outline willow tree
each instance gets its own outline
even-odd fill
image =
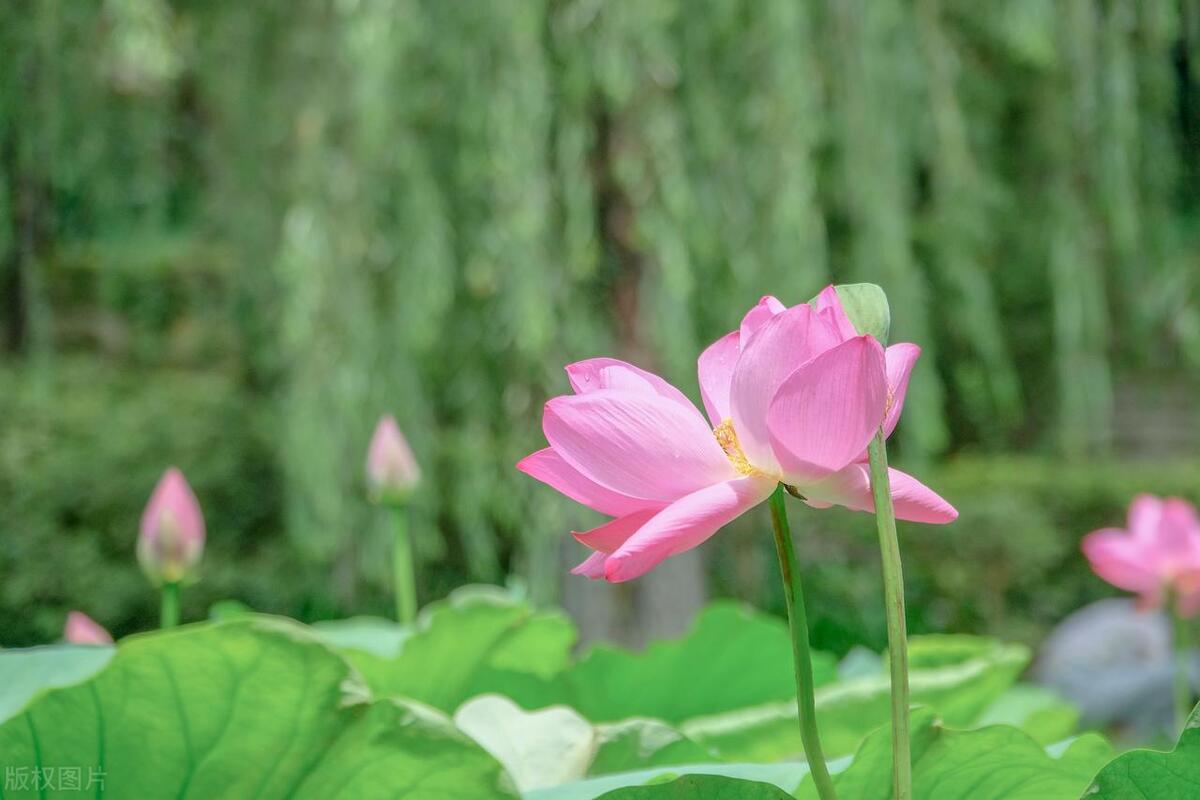
[[[0,11],[0,221],[6,343],[21,357],[54,355],[60,329],[56,266],[83,247],[105,273],[143,263],[145,250],[184,266],[199,243],[221,253],[222,323],[237,346],[195,369],[234,369],[269,429],[283,486],[283,527],[313,561],[335,564],[341,594],[352,597],[360,574],[382,583],[385,533],[362,500],[361,457],[376,417],[391,411],[409,434],[432,480],[416,511],[423,561],[440,565],[431,593],[465,578],[496,580],[514,566],[547,598],[558,580],[551,546],[563,529],[589,523],[518,476],[511,465],[537,443],[537,404],[564,388],[560,365],[603,352],[627,358],[694,388],[694,356],[763,293],[797,303],[831,280],[883,283],[896,309],[897,335],[925,347],[898,442],[903,459],[916,462],[966,447],[1100,455],[1112,451],[1115,389],[1127,375],[1200,356],[1194,257],[1200,117],[1197,3],[1082,0],[980,4],[963,0],[720,0],[701,11],[677,0],[537,0],[515,4],[387,0],[268,0],[254,4],[151,0],[7,4]]]

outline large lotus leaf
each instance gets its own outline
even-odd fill
[[[785,794],[767,794],[767,798],[792,797],[786,792],[797,786],[809,770],[806,763],[771,764],[713,764],[709,763],[644,770],[592,778],[551,788],[531,791],[523,795],[524,800],[595,800],[600,797],[612,797],[611,793],[618,789],[668,786],[679,778],[681,782],[672,791],[698,787],[709,789],[736,787],[748,789],[764,783]],[[700,794],[699,798],[713,795]],[[694,797],[698,795],[681,795],[685,797]],[[714,795],[721,798],[729,795]],[[742,796],[734,793],[735,798]]]
[[[1086,796],[1091,800],[1124,800],[1131,797],[1140,800],[1173,800],[1177,798],[1200,797],[1200,704],[1191,713],[1174,749],[1168,752],[1140,749],[1125,752],[1105,766],[1097,775]]]
[[[451,697],[471,697],[490,690],[516,698],[528,710],[565,703],[590,720],[593,750],[583,769],[587,776],[661,765],[700,764],[712,755],[661,720],[682,719],[703,711],[730,709],[777,698],[792,702],[794,690],[789,633],[783,621],[734,603],[715,603],[700,614],[689,633],[677,640],[654,643],[640,654],[605,645],[593,647],[579,662],[564,669],[569,641],[541,635],[533,611],[498,593],[479,594],[477,590],[426,610],[417,631],[409,637],[383,620],[358,620],[320,628],[365,672],[376,691],[404,691],[429,702],[448,705]],[[562,707],[517,718],[522,712],[488,697],[466,703],[458,721],[512,766],[531,797],[551,790],[583,793],[563,795],[592,797],[627,781],[622,775],[593,778],[555,789],[543,788],[581,770],[580,742],[587,737],[581,719]],[[429,675],[437,690],[439,665],[426,665],[413,654],[454,648],[483,655],[467,662],[485,664],[468,680],[460,680],[461,670],[447,670],[441,679],[461,688],[435,695],[420,679]],[[562,648],[543,664],[522,663],[514,645],[523,643],[515,634],[534,640],[528,651],[536,653],[538,640],[560,642]],[[477,623],[481,619],[513,620],[498,652],[482,646],[497,626]],[[815,665],[819,683],[834,679],[836,667],[833,657],[819,653]],[[787,772],[790,787],[798,783],[803,766],[781,765],[764,769]],[[641,783],[662,769],[632,774],[627,782]],[[402,686],[396,677],[411,668],[415,676]],[[703,765],[692,769],[723,769],[722,765]]]
[[[1086,734],[1051,754],[1022,731],[1008,726],[993,726],[971,731],[947,729],[931,710],[917,710],[912,717],[913,796],[941,800],[1048,800],[1077,797],[1098,769],[1111,757],[1112,749],[1098,736]],[[848,766],[833,777],[839,800],[889,800],[893,797],[891,774],[892,758],[890,728],[884,728],[869,735]],[[817,800],[818,795],[811,779],[806,776],[795,796],[801,800]]]
[[[953,727],[965,727],[978,717],[998,697],[1011,687],[1028,665],[1031,655],[1026,646],[1000,642],[990,638],[965,635],[927,635],[914,637],[910,644],[910,679],[913,704],[927,706],[937,711],[940,718]]]
[[[718,602],[707,606],[696,618],[690,631],[680,638],[653,643],[640,653],[606,645],[593,646],[580,660],[551,681],[499,689],[528,709],[556,703],[570,705],[592,721],[616,721],[631,717],[653,717],[675,724],[699,715],[721,713],[768,702],[794,699],[795,691],[791,644],[786,622],[738,603]],[[817,653],[813,659],[816,685],[830,682],[836,675],[836,661],[829,654]]]
[[[376,695],[410,697],[452,714],[464,700],[491,691],[509,695],[527,684],[540,686],[566,667],[577,634],[569,620],[559,612],[541,612],[495,587],[473,586],[458,590],[448,598],[425,607],[412,629],[378,618],[364,618],[317,624],[314,629],[357,667]]]
[[[463,704],[454,716],[455,723],[502,763],[522,791],[550,787],[592,776],[660,766],[703,762],[712,755],[666,724],[656,720],[634,719],[608,724],[593,724],[569,707],[553,706],[535,711],[525,711],[506,697],[490,694],[477,697]]]
[[[936,709],[949,724],[964,727],[971,724],[993,701],[1011,687],[1030,658],[1026,648],[970,636],[914,637],[910,645],[910,683],[912,703]],[[686,721],[680,728],[686,735],[730,761],[768,761],[801,756],[794,701],[771,703]],[[818,722],[827,759],[854,752],[867,734],[890,720],[890,682],[886,669],[817,687],[816,695]]]
[[[497,762],[432,708],[396,699],[373,701],[349,665],[298,623],[267,617],[248,618],[132,637],[123,641],[107,667],[81,684],[46,692],[0,727],[0,750],[6,770],[5,799],[32,797],[79,797],[76,779],[94,796],[138,799],[163,797],[220,798],[398,798],[424,800],[515,797],[510,780]]]
[[[646,786],[632,786],[614,790],[601,796],[603,800],[792,800],[792,796],[773,784],[712,775],[686,775],[670,781]]]
[[[596,733],[593,725],[571,709],[563,706],[554,706],[532,712],[525,711],[504,696],[488,694],[477,697],[463,704],[454,716],[454,723],[501,762],[522,792],[555,786],[577,780],[586,776],[596,749]]]
[[[367,654],[376,656],[382,659],[392,659],[399,655],[404,642],[413,633],[413,628],[382,617],[366,616],[357,616],[351,618],[314,622],[312,627],[322,639],[339,651],[353,651],[357,654]]]
[[[657,766],[697,763],[712,758],[712,754],[666,723],[642,718],[636,718],[614,723],[597,724],[597,750],[587,774],[594,776]]]
[[[0,650],[0,723],[20,710],[41,691],[70,685],[87,679],[102,669],[112,657],[116,648],[109,646],[66,645]]]
[[[1006,724],[1020,728],[1041,744],[1045,745],[1065,739],[1077,731],[1080,715],[1080,711],[1051,689],[1036,685],[1022,683],[1012,687],[997,698],[974,722],[970,727],[974,728],[998,724]]]

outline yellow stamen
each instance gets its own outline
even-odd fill
[[[726,417],[714,430],[714,436],[737,472],[745,476],[764,475],[762,471],[750,464],[741,447],[731,419]]]

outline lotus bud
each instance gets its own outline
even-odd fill
[[[142,568],[155,584],[176,583],[192,576],[202,554],[205,538],[205,525],[199,504],[183,474],[172,466],[160,479],[142,516],[137,552]]]
[[[412,452],[393,417],[386,414],[377,424],[369,446],[366,468],[366,473],[370,496],[373,502],[390,504],[403,502],[420,483],[420,471]]]
[[[67,643],[90,645],[105,645],[113,643],[113,639],[108,631],[85,614],[78,611],[70,611],[64,629],[63,637]]]
[[[860,283],[838,285],[834,287],[836,295],[849,319],[859,334],[869,334],[883,344],[887,344],[890,326],[890,308],[886,295],[881,287],[875,284]],[[815,307],[821,308],[824,298],[820,295],[808,302]]]

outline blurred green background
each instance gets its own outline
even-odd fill
[[[877,281],[891,296],[894,338],[923,346],[891,460],[922,477],[962,510],[956,525],[903,529],[913,630],[987,631],[1032,643],[1073,607],[1108,593],[1077,555],[1082,533],[1120,520],[1135,490],[1200,497],[1200,10],[1198,0],[808,0],[534,0],[483,2],[396,0],[9,0],[0,17],[0,645],[25,645],[57,637],[67,608],[81,608],[121,635],[154,624],[156,601],[133,561],[138,515],[161,471],[172,463],[185,470],[203,505],[210,532],[202,582],[185,593],[185,616],[198,617],[219,597],[307,619],[388,610],[386,523],[363,500],[362,459],[377,416],[395,413],[428,477],[415,511],[424,601],[464,581],[519,582],[539,601],[611,609],[590,631],[635,640],[638,624],[658,632],[661,588],[589,586],[563,572],[583,551],[564,534],[596,520],[512,468],[540,439],[541,402],[565,390],[564,363],[611,354],[660,372],[697,399],[693,359],[763,293],[800,303],[829,282]],[[884,642],[873,527],[866,514],[797,511],[817,646],[832,650]],[[781,609],[765,516],[750,514],[667,578],[666,597],[728,595]]]

